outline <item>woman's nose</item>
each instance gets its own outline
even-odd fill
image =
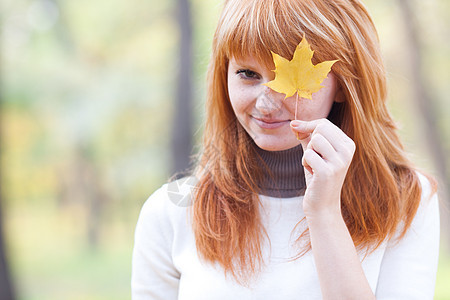
[[[265,86],[263,86],[263,88],[256,100],[256,104],[255,105],[256,107],[262,114],[267,115],[271,114],[281,109],[282,105],[282,97],[280,98],[278,94],[269,88]]]

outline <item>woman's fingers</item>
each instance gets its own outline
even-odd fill
[[[350,158],[353,156],[355,149],[355,145],[353,141],[339,128],[328,120],[326,119],[317,119],[319,120],[307,121],[295,120],[291,121],[291,127],[293,131],[298,132],[300,137],[305,137],[301,140],[304,150],[314,136],[314,135],[319,134],[324,137],[335,150],[337,152],[344,155],[346,158]]]
[[[327,167],[326,163],[319,154],[315,151],[311,149],[306,149],[303,156],[302,161],[302,165],[307,169],[309,173],[313,174],[317,172],[319,173],[323,173],[323,172]]]
[[[311,149],[318,153],[324,160],[329,161],[333,161],[337,159],[338,157],[336,151],[329,141],[320,133],[314,133],[311,137],[310,141],[307,147],[307,149]]]
[[[326,119],[320,119],[308,122],[296,120],[291,122],[291,126],[294,131],[299,133],[299,135],[304,137],[301,141],[305,154],[303,160],[303,165],[312,173],[316,173],[323,170],[324,173],[336,174],[345,171],[351,163],[355,150],[355,144],[341,129]],[[307,152],[313,152],[317,155],[310,154],[306,155]]]

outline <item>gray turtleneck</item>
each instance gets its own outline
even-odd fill
[[[262,160],[263,171],[266,164],[268,169],[263,172],[263,180],[259,186],[261,189],[260,193],[267,196],[285,198],[299,196],[304,194],[306,186],[303,166],[301,162],[303,154],[303,152],[301,144],[290,149],[279,151],[268,151],[260,148],[255,144],[253,142],[256,151]],[[270,173],[272,173],[273,178],[271,178]]]

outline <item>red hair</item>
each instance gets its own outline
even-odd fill
[[[230,103],[227,90],[227,68],[230,57],[252,56],[273,67],[270,50],[289,59],[304,34],[315,51],[313,63],[328,60],[340,60],[332,67],[345,101],[334,106],[329,118],[356,142],[356,152],[342,188],[341,198],[342,214],[355,244],[358,248],[376,249],[384,240],[392,238],[399,225],[403,225],[400,238],[405,234],[413,219],[421,200],[421,186],[415,169],[407,157],[396,131],[396,127],[386,107],[386,77],[380,53],[378,37],[373,23],[366,9],[359,0],[227,0],[214,36],[211,60],[209,64],[206,108],[207,115],[203,139],[203,152],[199,154],[195,175],[199,180],[195,190],[192,209],[193,225],[197,248],[201,258],[208,262],[221,264],[226,274],[230,273],[243,284],[262,267],[262,250],[261,245],[265,235],[259,216],[258,182],[264,170],[257,162],[251,138],[237,120]],[[310,244],[299,237],[303,250],[300,255],[310,250]],[[307,237],[307,230],[300,237]],[[429,178],[434,188],[435,181]]]

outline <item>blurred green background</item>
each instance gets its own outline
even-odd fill
[[[2,0],[1,13],[1,185],[3,230],[9,267],[17,299],[129,299],[131,262],[134,229],[141,206],[150,194],[172,176],[171,137],[181,128],[175,128],[177,78],[180,70],[180,61],[187,58],[179,54],[181,35],[179,28],[179,1],[72,0]],[[389,79],[389,106],[398,123],[403,140],[414,161],[424,169],[440,178],[442,207],[442,243],[435,299],[450,299],[450,261],[448,220],[447,171],[450,143],[449,104],[450,84],[450,0],[408,1],[412,15],[405,15],[401,0],[365,0],[378,28]],[[204,113],[205,78],[213,32],[221,6],[221,0],[191,0],[192,38],[192,116],[192,130],[190,134],[194,145],[198,145]],[[425,108],[416,103],[420,85],[427,100]],[[432,119],[423,117],[428,108]],[[411,39],[411,28],[417,38]]]

